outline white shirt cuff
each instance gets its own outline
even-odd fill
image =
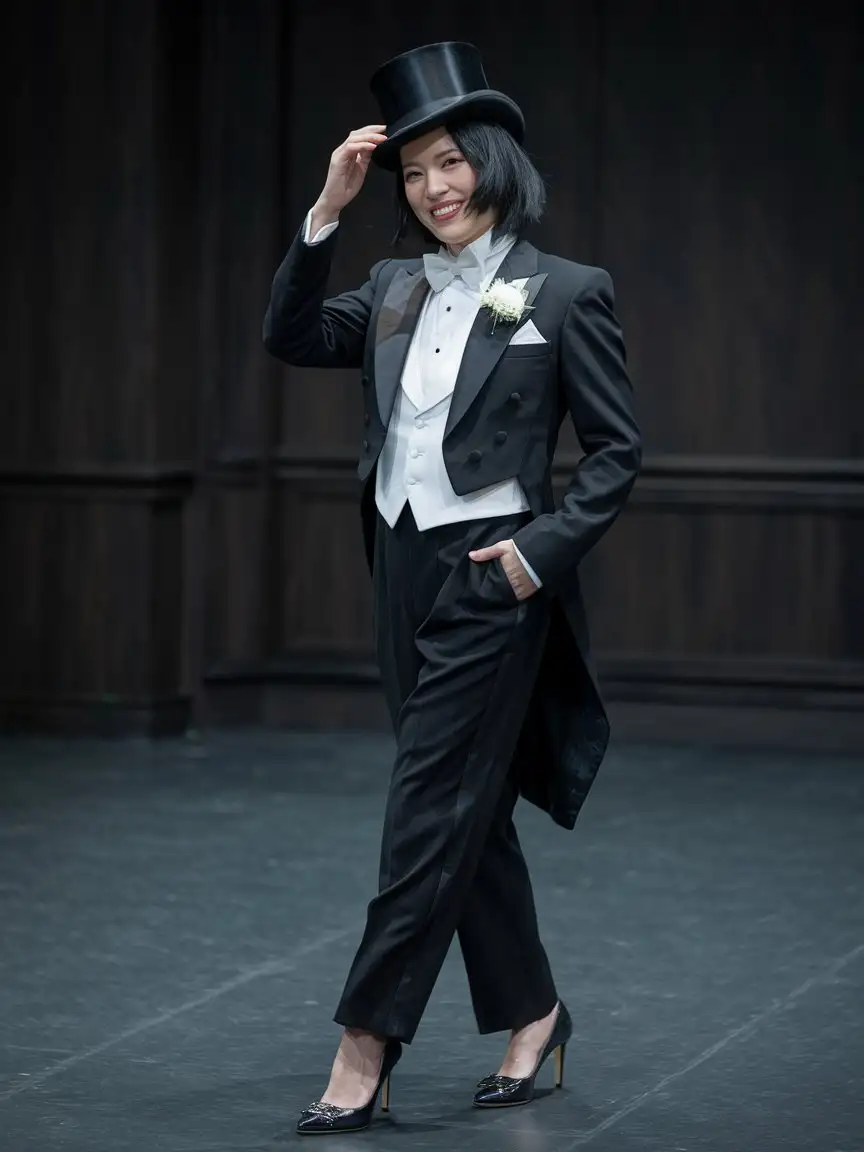
[[[542,582],[514,542],[514,548],[519,559],[527,573],[538,589],[543,587]]]
[[[310,246],[318,244],[322,242],[328,238],[338,226],[338,220],[331,223],[318,230],[314,237],[310,238],[310,233],[312,210],[310,210],[305,219],[303,231],[303,240],[305,244]]]

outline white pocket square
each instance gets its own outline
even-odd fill
[[[541,344],[548,343],[531,320],[529,320],[517,330],[509,342],[510,345]]]

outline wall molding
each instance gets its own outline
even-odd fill
[[[718,657],[661,656],[641,653],[599,652],[597,660],[602,690],[609,700],[692,704],[864,710],[864,662],[798,658],[786,660],[754,656]],[[212,665],[204,675],[204,684],[215,689],[277,685],[362,690],[381,686],[377,665],[369,656],[334,652],[293,652],[262,662],[225,662]]]
[[[604,692],[613,700],[650,703],[654,701],[677,704],[780,707],[790,709],[804,708],[864,710],[864,661],[743,656],[692,656],[618,652],[600,652],[597,659]]]
[[[339,653],[306,653],[296,652],[262,661],[226,661],[213,664],[204,672],[204,682],[208,684],[311,684],[344,687],[367,687],[380,685],[380,674],[375,660],[368,656]]]
[[[4,732],[61,734],[76,736],[122,737],[127,736],[159,737],[181,734],[189,727],[192,711],[191,699],[184,695],[162,698],[144,698],[113,695],[109,697],[85,694],[51,694],[0,698],[0,727]]]
[[[13,493],[23,496],[47,496],[59,499],[90,499],[96,496],[110,499],[181,500],[190,495],[194,487],[195,475],[191,467],[181,464],[170,464],[161,466],[121,464],[117,465],[89,464],[78,465],[35,467],[24,468],[0,465],[0,492]]]
[[[833,459],[790,457],[647,455],[631,498],[631,504],[643,509],[672,507],[757,510],[775,513],[815,511],[864,512],[864,462],[853,458]],[[223,454],[211,462],[212,475],[219,482],[248,482],[268,473],[281,483],[356,482],[357,457],[350,453],[334,453],[311,456],[282,447],[269,458],[240,452]],[[581,457],[567,454],[558,456],[553,467],[553,483],[559,488],[566,486]]]
[[[771,512],[821,510],[864,511],[864,461],[851,458],[835,459],[791,457],[787,458],[751,456],[705,456],[655,455],[646,459],[631,499],[638,505],[758,509]],[[576,460],[556,462],[556,478],[566,478]]]
[[[657,455],[646,457],[629,503],[637,509],[662,508],[756,510],[774,513],[815,512],[864,513],[864,461],[855,459],[781,458],[724,456],[704,457]],[[42,496],[48,491],[58,498],[85,499],[95,494],[118,499],[182,500],[191,496],[202,479],[189,464],[174,463],[156,466],[84,464],[39,469],[0,465],[0,491]],[[271,455],[227,450],[207,463],[205,474],[209,482],[241,484],[276,482],[283,484],[356,484],[357,457],[346,453],[315,456],[293,454],[283,449]],[[553,468],[553,482],[558,489],[566,485],[580,457],[568,455],[558,457]]]

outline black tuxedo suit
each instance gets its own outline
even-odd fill
[[[614,316],[612,282],[605,271],[544,254],[523,240],[514,247],[497,274],[506,279],[541,276],[529,316],[550,344],[507,347],[515,326],[492,323],[487,310],[479,311],[456,384],[444,445],[444,459],[453,488],[460,496],[515,475],[520,480],[535,519],[515,536],[517,546],[543,581],[543,594],[554,599],[553,611],[565,614],[569,629],[557,621],[517,756],[527,758],[521,786],[524,794],[565,827],[572,827],[605,751],[609,728],[592,672],[587,628],[578,579],[578,563],[612,523],[625,502],[641,464],[640,436],[633,414],[621,330]],[[364,483],[363,515],[370,566],[375,529],[373,469],[384,440],[409,343],[428,287],[420,260],[388,260],[377,264],[361,289],[324,300],[335,236],[313,247],[296,240],[276,276],[264,327],[267,350],[295,365],[362,368],[365,414],[358,475]],[[554,511],[551,464],[560,425],[568,409],[585,452],[559,511]]]
[[[578,581],[578,563],[620,512],[640,467],[640,440],[632,409],[621,331],[613,312],[613,289],[608,273],[544,254],[522,240],[514,246],[495,275],[506,279],[527,278],[531,309],[518,324],[497,322],[481,308],[467,343],[455,385],[443,442],[444,461],[453,490],[461,496],[516,476],[531,510],[504,523],[471,522],[418,533],[407,508],[393,531],[376,514],[373,482],[409,346],[428,287],[421,260],[384,260],[360,289],[327,299],[326,290],[335,237],[309,247],[298,236],[277,272],[264,325],[265,345],[272,354],[294,365],[360,368],[364,395],[364,427],[359,466],[366,550],[376,583],[376,636],[398,749],[385,827],[379,896],[371,903],[367,928],[336,1017],[342,1023],[410,1040],[454,931],[458,929],[481,1031],[522,1026],[551,1010],[556,996],[536,927],[533,899],[510,815],[518,792],[550,813],[555,822],[572,828],[605,751],[609,727],[591,668],[586,622]],[[518,604],[501,570],[468,562],[466,550],[511,537],[543,583],[540,593]],[[551,465],[560,425],[569,410],[585,453],[558,511],[552,502]],[[549,343],[508,346],[515,330],[530,317]]]

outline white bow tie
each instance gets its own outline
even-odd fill
[[[423,258],[426,277],[433,291],[438,292],[445,288],[458,275],[470,289],[479,289],[484,275],[484,269],[477,256],[470,248],[466,247],[456,257],[445,251],[435,254],[424,254]]]

